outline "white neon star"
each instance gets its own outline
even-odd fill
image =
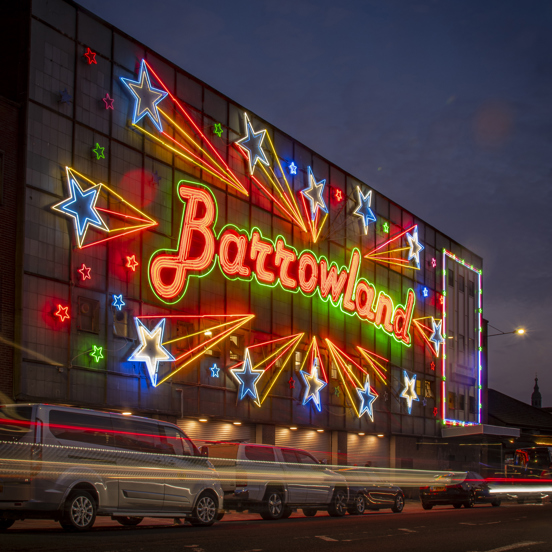
[[[247,113],[244,113],[244,119],[247,135],[236,141],[236,144],[247,151],[250,173],[252,175],[257,162],[259,161],[268,167],[269,163],[263,148],[262,149],[262,144],[266,135],[266,129],[255,132],[248,117]]]
[[[249,349],[245,349],[245,354],[243,367],[239,369],[230,369],[231,373],[238,382],[239,386],[239,400],[242,400],[249,394],[252,399],[260,406],[257,388],[257,382],[264,372],[264,370],[255,370],[253,367],[250,355]]]
[[[310,374],[302,370],[301,374],[307,387],[303,399],[303,405],[306,405],[311,399],[318,410],[321,411],[320,391],[327,385],[325,381],[318,378],[318,368],[316,362],[319,359],[315,359],[315,362],[312,367]]]
[[[405,387],[401,393],[401,397],[406,399],[408,408],[408,413],[411,414],[412,405],[413,401],[419,401],[418,395],[417,395],[415,390],[416,380],[416,375],[414,374],[412,379],[409,378],[407,372],[403,370],[404,383]]]
[[[310,201],[311,220],[316,219],[317,209],[319,208],[326,213],[328,212],[327,207],[323,198],[323,194],[326,181],[325,179],[317,183],[310,166],[308,168],[309,187],[300,191]]]
[[[369,380],[369,376],[367,376],[364,388],[357,388],[356,390],[361,400],[361,405],[359,411],[359,417],[362,417],[365,412],[367,412],[372,422],[374,421],[373,414],[373,402],[377,399],[378,395],[372,393],[370,386]]]
[[[415,259],[416,264],[418,269],[420,266],[420,260],[419,256],[420,252],[424,249],[424,246],[419,243],[418,238],[418,228],[419,227],[415,226],[412,235],[408,233],[406,235],[409,245],[410,250],[409,251],[408,260]]]
[[[445,341],[444,337],[442,335],[442,320],[437,323],[434,318],[432,319],[433,331],[432,335],[430,336],[429,341],[434,343],[436,356],[439,356],[440,349],[440,345]]]

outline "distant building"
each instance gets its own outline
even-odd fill
[[[535,378],[535,383],[534,390],[531,397],[531,403],[533,407],[538,408],[542,408],[542,399],[538,384],[538,377]]]

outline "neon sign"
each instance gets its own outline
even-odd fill
[[[159,299],[168,304],[175,304],[184,297],[191,277],[202,277],[210,273],[217,262],[222,272],[228,279],[250,281],[254,278],[259,284],[273,287],[279,284],[285,291],[300,292],[306,296],[318,294],[321,299],[339,307],[345,313],[358,316],[362,321],[370,322],[407,346],[411,343],[410,329],[415,303],[415,294],[412,288],[408,290],[405,304],[395,306],[391,297],[382,291],[377,293],[375,286],[359,276],[361,253],[356,247],[351,251],[349,266],[341,268],[309,250],[300,252],[287,244],[285,238],[279,236],[273,241],[265,237],[259,229],[253,228],[248,232],[233,225],[226,225],[217,235],[215,229],[218,211],[213,193],[206,187],[200,184],[181,181],[178,186],[178,196],[185,204],[177,250],[157,250],[150,259],[148,274],[151,287]]]

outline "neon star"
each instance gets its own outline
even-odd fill
[[[127,260],[126,267],[131,269],[134,273],[136,269],[136,268],[139,264],[136,260],[135,255],[131,255],[126,257]]]
[[[340,189],[336,189],[335,191],[335,195],[336,201],[341,202],[343,198],[343,193]]]
[[[337,397],[341,396],[340,395],[340,391],[339,386],[335,386],[334,389],[334,395]]]
[[[357,187],[358,200],[358,204],[356,210],[352,213],[355,215],[362,218],[363,226],[365,236],[368,232],[368,227],[370,222],[375,222],[376,218],[373,213],[371,209],[371,205],[372,191],[368,191],[366,195],[364,195],[359,187]]]
[[[94,351],[90,352],[90,356],[94,357],[94,358],[97,364],[99,360],[104,358],[104,356],[102,352],[103,347],[99,347],[95,345],[93,345],[93,350]]]
[[[312,401],[316,407],[318,411],[321,411],[321,406],[320,391],[327,385],[325,381],[318,378],[318,367],[319,359],[315,358],[311,369],[311,373],[301,370],[300,373],[304,380],[306,387],[302,404],[305,405],[310,401]]]
[[[429,339],[430,342],[434,343],[435,351],[436,356],[439,356],[440,349],[440,345],[445,341],[444,337],[442,335],[442,320],[437,323],[434,318],[432,320],[433,332]]]
[[[139,73],[138,80],[134,81],[129,78],[125,78],[121,77],[121,80],[133,95],[135,100],[133,118],[133,124],[137,124],[143,117],[148,116],[160,133],[163,132],[162,124],[157,106],[169,93],[152,87],[145,60],[142,60]]]
[[[89,267],[85,267],[87,266],[83,263],[81,268],[77,271],[81,274],[82,280],[83,282],[87,279],[91,279],[91,274],[90,276],[91,268]]]
[[[259,406],[259,398],[257,388],[256,386],[257,382],[264,372],[264,370],[256,370],[252,367],[252,363],[249,351],[249,349],[245,349],[245,357],[243,367],[239,369],[235,368],[230,370],[231,373],[238,382],[239,388],[239,400],[243,400],[248,394]]]
[[[422,404],[424,407],[427,406],[427,399],[425,398],[423,398]]]
[[[390,229],[390,227],[388,222],[386,222],[382,225],[384,233],[389,233]]]
[[[221,137],[224,131],[224,130],[222,127],[221,123],[215,123],[213,127],[213,132],[219,137]]]
[[[209,368],[211,372],[211,377],[218,378],[219,376],[220,368],[215,364],[213,364],[213,366]]]
[[[70,317],[68,310],[69,307],[64,307],[59,304],[58,305],[58,309],[55,313],[55,317],[56,316],[59,318],[61,322],[63,322]]]
[[[429,291],[427,287],[424,287],[422,290],[422,292],[423,296],[427,298],[429,294]]]
[[[63,89],[65,90],[60,91],[60,103],[69,103],[72,101],[72,97],[67,90],[67,88]]]
[[[414,259],[418,268],[420,267],[420,262],[419,255],[422,250],[424,250],[424,246],[419,243],[418,238],[418,227],[415,225],[412,235],[410,233],[406,233],[406,238],[407,238],[410,250],[409,251],[408,260]]]
[[[436,366],[435,362],[432,361],[430,365],[431,370],[435,371]]]
[[[412,406],[413,401],[419,401],[418,395],[417,395],[415,390],[416,380],[416,375],[414,374],[412,379],[409,379],[408,374],[404,369],[403,371],[404,383],[405,387],[401,393],[400,397],[405,398],[407,402],[408,409],[408,413],[411,414]]]
[[[308,168],[309,187],[300,191],[310,202],[311,220],[315,220],[318,208],[325,213],[329,212],[323,198],[323,193],[326,182],[325,178],[319,182],[316,181],[310,166]]]
[[[105,108],[113,110],[114,108],[113,104],[114,102],[114,98],[109,97],[109,93],[106,93],[106,97],[102,99],[105,104]]]
[[[244,119],[247,135],[235,143],[248,153],[248,157],[250,173],[252,175],[257,162],[259,161],[268,167],[269,163],[262,146],[263,141],[266,135],[266,129],[255,132],[248,117],[247,113],[244,113]]]
[[[438,411],[437,407],[434,407],[433,410],[433,416],[436,417],[438,413]]]
[[[290,389],[294,389],[295,387],[295,379],[294,381],[293,377],[289,377],[291,378],[288,381],[289,387]]]
[[[297,174],[297,170],[298,168],[296,164],[292,161],[290,165],[289,166],[289,171],[291,175],[295,175]]]
[[[151,177],[151,183],[156,185],[159,186],[160,184],[161,178],[156,169],[152,174]]]
[[[97,160],[102,159],[102,158],[105,159],[104,151],[105,147],[101,147],[98,142],[97,144],[96,142],[96,146],[92,151],[96,154]]]
[[[175,360],[172,354],[167,351],[162,345],[165,323],[164,317],[154,328],[151,333],[138,318],[135,318],[136,329],[140,341],[140,345],[132,354],[127,361],[144,362],[146,365],[149,377],[153,387],[157,386],[158,372],[158,367],[160,362],[171,361]]]
[[[434,268],[436,268],[437,264],[437,262],[435,258],[432,258],[431,261],[431,266]]]
[[[97,64],[96,57],[96,52],[94,52],[88,47],[86,52],[83,54],[87,59],[89,65],[93,64]]]
[[[112,306],[116,307],[119,311],[123,308],[122,307],[126,305],[126,304],[123,299],[122,294],[118,295],[113,294],[113,299]]]
[[[361,400],[361,404],[359,410],[359,417],[362,417],[366,411],[372,422],[374,421],[373,414],[373,404],[378,396],[371,391],[369,380],[369,377],[367,376],[364,388],[357,388],[356,390]]]
[[[102,230],[109,231],[106,225],[95,208],[99,193],[99,189],[98,185],[94,186],[85,192],[81,188],[78,182],[73,178],[68,178],[70,197],[60,203],[53,206],[52,208],[65,214],[73,218],[77,237],[78,246],[82,248],[82,243],[88,227],[92,226]]]

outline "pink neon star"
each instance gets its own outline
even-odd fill
[[[435,268],[436,268],[437,264],[437,262],[435,258],[432,258],[431,263],[432,267]]]
[[[86,53],[85,51],[84,55],[87,59],[89,65],[93,64],[97,64],[96,57],[96,53],[94,52],[88,47]]]
[[[103,98],[104,104],[105,102],[106,109],[114,109],[113,105],[114,101],[114,98],[111,98],[107,92],[105,98]]]
[[[82,281],[85,281],[87,279],[91,279],[91,274],[90,276],[91,268],[89,267],[85,267],[87,266],[83,263],[81,268],[77,271],[81,274],[82,277]]]

